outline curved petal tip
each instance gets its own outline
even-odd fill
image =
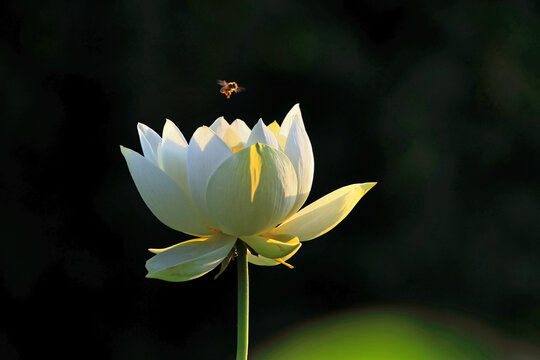
[[[378,182],[367,182],[369,183],[365,183],[359,184],[362,188],[364,191],[364,193],[366,193],[372,188],[376,185],[377,185]]]

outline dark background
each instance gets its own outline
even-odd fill
[[[181,284],[144,279],[148,247],[165,247],[189,238],[162,225],[149,211],[138,194],[119,149],[119,144],[141,151],[135,125],[141,121],[160,132],[166,118],[173,119],[188,139],[198,126],[211,124],[218,116],[243,119],[252,127],[259,118],[281,121],[292,105],[298,102],[315,151],[315,179],[308,203],[339,187],[357,182],[379,181],[337,229],[305,245],[291,261],[296,269],[251,267],[251,343],[253,349],[293,325],[338,311],[387,304],[450,312],[478,320],[505,336],[533,343],[540,337],[540,76],[540,7],[537,1],[472,1],[450,2],[416,1],[190,1],[93,1],[3,2],[0,11],[0,84],[2,243],[0,254],[0,349],[4,359],[35,358],[37,354],[77,358],[152,359],[231,359],[235,349],[236,281],[234,266],[215,282],[212,275]],[[234,80],[248,89],[228,100],[218,92],[217,79]]]

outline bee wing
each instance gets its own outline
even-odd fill
[[[241,92],[246,90],[246,88],[244,87],[239,86],[236,90],[236,92]]]
[[[217,80],[217,84],[221,86],[226,86],[229,84],[224,80]]]

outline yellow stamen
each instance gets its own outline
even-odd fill
[[[280,258],[276,258],[278,259],[273,259],[279,263],[288,267],[291,269],[295,268],[292,265],[287,263]]]
[[[234,151],[232,152],[235,153],[243,149],[243,146],[239,146],[241,145],[234,147],[230,150]]]

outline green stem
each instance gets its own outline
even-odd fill
[[[248,269],[247,250],[242,241],[237,241],[237,255],[238,277],[238,317],[237,340],[237,353],[236,360],[247,360],[248,352],[249,310],[249,278]]]

